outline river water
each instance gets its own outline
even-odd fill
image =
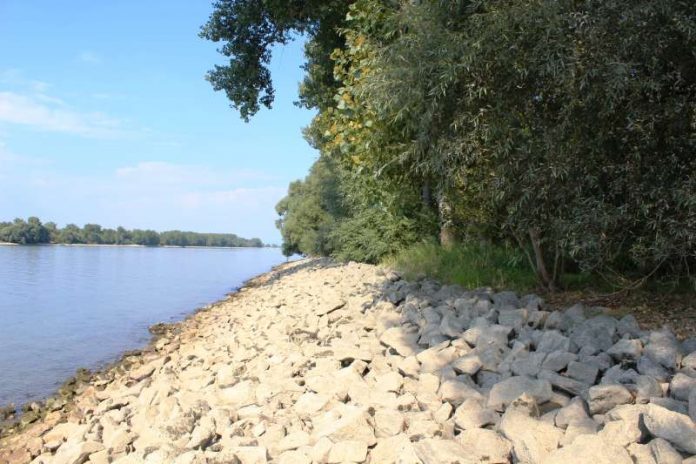
[[[0,406],[10,402],[18,404],[48,396],[80,367],[97,368],[117,359],[121,352],[145,346],[150,337],[148,327],[154,323],[178,321],[197,308],[220,299],[251,277],[266,271],[285,260],[279,249],[231,248],[171,248],[32,246],[0,246]]]

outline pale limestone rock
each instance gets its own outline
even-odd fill
[[[98,452],[104,450],[104,445],[98,442],[92,441],[86,441],[78,443],[67,442],[61,446],[53,457],[52,462],[56,464],[75,464],[84,462],[88,459],[90,455]]]
[[[480,369],[482,367],[482,363],[477,353],[470,353],[466,355],[455,360],[451,364],[455,371],[461,374],[471,375],[475,375]]]
[[[564,435],[561,441],[561,445],[565,446],[573,443],[576,438],[581,435],[596,435],[599,425],[592,418],[581,419],[573,420],[567,427]]]
[[[382,464],[422,464],[422,462],[417,456],[413,445],[406,435],[402,434],[391,437],[381,439],[370,453],[371,462]]]
[[[533,464],[541,462],[553,451],[557,448],[563,436],[563,431],[549,424],[530,417],[526,414],[515,409],[508,409],[503,416],[499,428],[502,433],[513,445],[513,455],[520,464]]]
[[[331,448],[328,455],[328,464],[351,463],[360,463],[364,462],[367,456],[367,443],[360,441],[341,441],[334,444]]]
[[[483,462],[493,464],[506,464],[509,462],[512,450],[512,444],[508,440],[498,433],[492,430],[486,429],[471,429],[463,431],[456,439],[463,449],[468,458],[472,458],[476,462]]]
[[[470,398],[479,399],[484,399],[480,392],[473,387],[464,382],[456,380],[448,380],[441,384],[439,390],[439,394],[443,401],[449,402],[456,406],[462,404],[465,400]]]
[[[334,443],[329,439],[325,437],[321,437],[315,444],[312,448],[310,452],[310,456],[313,462],[318,463],[326,463],[328,459],[328,455]]]
[[[392,327],[383,332],[380,338],[380,342],[386,346],[395,350],[399,355],[407,357],[416,354],[418,348],[417,341],[417,334],[402,327]]]
[[[330,399],[330,396],[319,394],[312,392],[307,392],[298,398],[294,405],[294,408],[297,413],[302,416],[310,416],[318,412],[323,409]]]
[[[416,454],[423,464],[474,464],[479,462],[472,456],[467,456],[466,451],[459,443],[453,440],[448,440],[429,438],[417,442],[413,444]]]
[[[347,406],[329,411],[314,421],[315,426],[314,433],[316,438],[327,437],[335,443],[339,441],[354,440],[366,442],[367,446],[373,446],[376,442],[373,429],[368,420],[369,416],[363,409],[352,406]]]
[[[631,458],[626,450],[619,446],[605,440],[595,435],[580,435],[571,444],[552,451],[545,458],[540,461],[543,464],[633,464]]]
[[[277,459],[277,464],[312,464],[312,459],[308,455],[303,452],[296,450],[286,451],[280,454]]]
[[[498,424],[500,420],[500,416],[492,409],[484,407],[482,400],[474,399],[468,399],[455,409],[454,418],[454,422],[457,427],[463,430],[474,429]]]
[[[403,432],[404,426],[404,418],[402,413],[397,410],[380,409],[375,412],[374,418],[375,424],[375,433],[378,438],[394,436]]]
[[[378,390],[398,393],[403,383],[403,377],[396,372],[392,371],[385,374],[377,376],[375,380],[375,385]]]

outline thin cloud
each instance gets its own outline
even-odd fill
[[[102,62],[102,59],[100,55],[92,51],[87,50],[81,52],[78,56],[78,60],[84,63],[93,64],[98,64]]]
[[[0,92],[0,123],[4,123],[29,126],[36,129],[46,131],[68,133],[87,137],[104,138],[111,138],[123,136],[126,132],[121,126],[121,122],[102,113],[96,112],[88,113],[76,111],[66,107],[65,103],[60,100],[43,95],[29,95],[12,92]]]

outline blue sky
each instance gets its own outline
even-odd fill
[[[249,123],[244,123],[222,93],[214,91],[203,75],[216,63],[223,63],[225,58],[216,52],[216,45],[196,36],[212,9],[210,1],[175,0],[161,1],[124,0],[104,2],[81,0],[0,0],[0,221],[33,215],[61,224],[94,222],[110,227],[121,225],[129,228],[180,229],[208,232],[233,232],[243,236],[257,236],[268,242],[279,242],[274,204],[285,195],[289,181],[303,177],[318,154],[303,140],[300,130],[310,122],[313,113],[293,106],[301,78],[302,44],[298,41],[275,49],[272,68],[277,100],[272,110],[263,110]]]

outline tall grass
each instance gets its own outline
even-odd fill
[[[521,292],[536,288],[537,280],[524,255],[520,250],[509,246],[500,246],[470,242],[446,248],[434,243],[421,243],[408,248],[385,260],[383,264],[400,272],[408,279],[416,279],[422,277],[429,277],[448,284],[457,284],[466,288],[474,288],[488,286],[498,289],[512,289]]]

